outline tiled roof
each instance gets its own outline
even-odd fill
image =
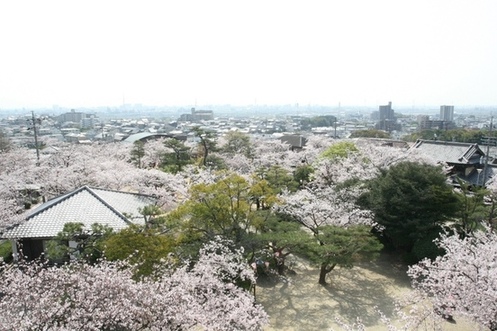
[[[293,147],[302,148],[306,144],[307,140],[305,137],[298,135],[284,135],[280,137],[280,140],[285,143],[289,144]]]
[[[74,191],[51,200],[35,209],[26,217],[25,221],[6,230],[0,237],[7,239],[10,238],[50,238],[56,236],[63,228],[65,223],[72,222],[79,222],[84,224],[86,228],[90,228],[92,224],[97,223],[109,226],[116,230],[122,229],[133,223],[143,224],[143,218],[139,213],[139,209],[149,205],[154,204],[155,200],[152,197],[131,193],[92,188],[85,186]]]
[[[479,161],[479,157],[484,154],[477,144],[461,143],[441,141],[418,140],[412,148],[416,149],[437,161],[455,164],[463,164],[474,163],[474,161]],[[473,158],[473,162],[469,161]]]
[[[156,133],[146,132],[143,132],[139,133],[133,134],[126,138],[124,141],[125,142],[133,143],[137,141],[153,137],[171,137],[171,135],[166,133]]]

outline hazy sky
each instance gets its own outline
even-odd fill
[[[416,106],[450,104],[457,106],[475,105],[484,106],[497,105],[497,0],[338,0],[308,1],[238,0],[122,1],[99,0],[95,1],[16,1],[0,0],[0,109],[61,106],[68,107],[118,106],[123,103],[152,105],[231,104],[235,105],[264,104],[280,104],[365,105],[374,106],[392,101],[394,105]]]

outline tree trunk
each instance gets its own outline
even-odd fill
[[[277,258],[277,272],[279,275],[283,275],[284,273],[285,267],[284,258]]]
[[[319,284],[325,286],[323,285],[327,285],[326,280],[326,275],[333,270],[337,263],[330,265],[324,263],[322,264],[321,265],[319,279]]]
[[[201,141],[204,148],[204,153],[203,166],[207,166],[208,149],[207,144],[205,140],[201,138]]]

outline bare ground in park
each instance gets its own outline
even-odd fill
[[[289,262],[293,271],[288,277],[288,282],[265,279],[259,279],[256,291],[256,301],[263,305],[270,318],[270,324],[263,330],[267,331],[282,330],[286,331],[343,330],[335,321],[336,316],[349,323],[354,323],[359,316],[369,331],[387,330],[375,309],[376,306],[389,318],[395,320],[397,316],[394,312],[395,300],[401,298],[410,292],[410,285],[409,280],[405,272],[407,268],[401,264],[396,262],[388,255],[383,254],[377,261],[370,263],[364,263],[351,269],[336,269],[329,274],[327,280],[329,284],[325,288],[317,283],[319,272],[317,268],[309,266],[306,261],[296,258]],[[455,323],[443,323],[443,329],[450,331],[465,331],[478,330],[468,320],[455,316]],[[417,330],[432,330],[433,326],[424,325]]]

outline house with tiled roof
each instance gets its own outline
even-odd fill
[[[22,221],[15,225],[10,227],[0,234],[0,239],[12,240],[14,257],[18,252],[18,247],[22,247],[22,254],[29,259],[39,258],[44,251],[48,242],[63,230],[65,224],[72,222],[82,223],[86,229],[90,229],[92,225],[96,223],[108,226],[117,231],[125,228],[133,224],[144,224],[144,218],[140,213],[140,209],[155,204],[156,199],[150,196],[127,192],[109,190],[85,186],[51,200],[32,210]]]
[[[487,182],[489,178],[493,176],[494,168],[490,160],[486,173],[484,170],[486,153],[478,144],[428,140],[418,140],[411,148],[416,150],[436,161],[440,163],[446,163],[450,168],[450,174],[459,178],[469,183],[476,185],[482,185]]]

